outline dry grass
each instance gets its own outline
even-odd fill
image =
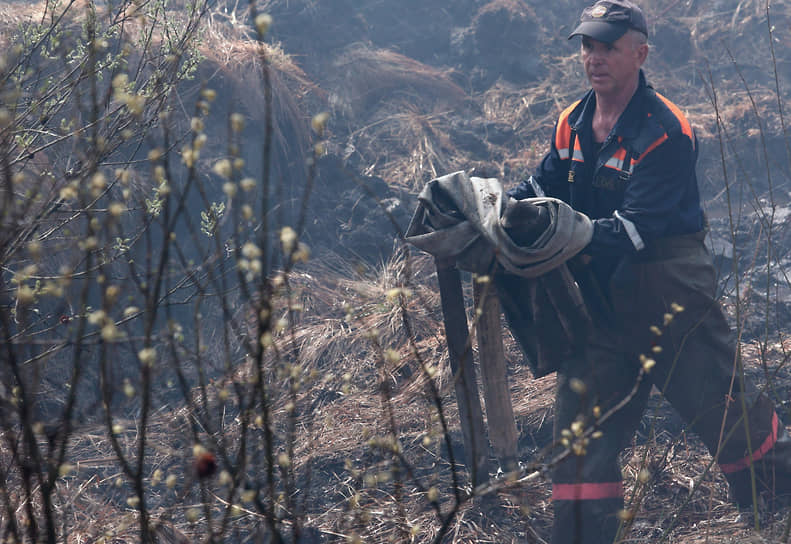
[[[376,116],[349,136],[349,143],[357,149],[368,167],[362,172],[366,175],[378,175],[387,180],[390,185],[417,193],[428,180],[445,173],[463,168],[465,157],[454,145],[451,139],[448,112],[422,113],[414,106],[406,102],[389,103],[387,109],[379,111]]]
[[[461,442],[430,259],[419,257],[406,261],[397,259],[381,267],[355,269],[340,260],[318,262],[289,277],[292,299],[304,307],[293,335],[286,329],[276,341],[281,358],[269,361],[274,376],[279,363],[298,364],[317,379],[297,392],[299,434],[294,445],[295,469],[307,486],[307,524],[327,537],[357,535],[370,542],[395,541],[431,542],[441,525],[426,499],[426,488],[437,487],[444,513],[453,508],[452,475],[430,394],[418,360],[440,367],[435,379],[455,443]],[[668,542],[687,544],[703,542],[750,542],[752,523],[727,501],[724,479],[717,473],[702,477],[711,457],[692,435],[674,435],[658,427],[654,433],[639,436],[623,456],[628,501],[636,491],[638,471],[647,467],[654,476],[634,522],[631,539],[654,542],[673,523]],[[131,493],[101,427],[82,427],[75,433],[70,456],[76,469],[59,483],[59,512],[67,516],[72,529],[70,542],[91,542],[107,529],[113,542],[135,542],[135,513],[125,502]],[[192,415],[182,406],[171,406],[153,414],[149,428],[147,501],[161,532],[193,539],[205,533],[205,521],[186,522],[187,510],[203,507],[192,466]],[[443,542],[526,542],[532,529],[545,537],[552,520],[548,481],[538,479],[529,484],[507,487],[487,498],[462,504]],[[520,434],[521,461],[534,462],[536,450],[545,445],[551,429],[554,376],[533,380],[510,336],[505,336],[514,409]],[[212,384],[209,405],[226,412],[222,419],[223,442],[233,450],[241,429],[233,403],[219,404],[217,392],[226,382],[219,380]],[[397,423],[396,433],[412,473],[396,472],[391,455],[370,439],[390,435],[389,410]],[[397,299],[386,297],[389,290],[407,284],[413,294],[404,300],[409,320],[417,334],[413,352],[409,347]],[[273,381],[273,420],[278,434],[288,419],[286,390]],[[216,517],[223,512],[227,488],[215,478],[205,482],[209,504]],[[245,513],[233,520],[234,531],[253,535],[262,521],[251,505],[242,505]],[[117,420],[123,430],[118,433],[123,448],[132,454],[136,433],[135,419]],[[763,520],[762,542],[775,542],[786,521]],[[398,348],[402,364],[389,366],[380,359],[372,331],[380,346]],[[769,347],[767,365],[783,364],[790,342]],[[747,344],[744,356],[755,367],[763,353],[759,345]],[[151,480],[156,469],[178,478],[173,488]],[[245,365],[230,382],[244,383]],[[382,395],[381,383],[390,383],[390,395]],[[654,402],[653,411],[668,409]]]
[[[354,44],[333,61],[333,71],[339,79],[338,97],[357,119],[371,118],[371,113],[380,109],[387,102],[397,101],[421,106],[430,105],[431,109],[439,110],[456,105],[467,97],[465,91],[452,81],[446,71],[422,63],[391,50],[370,48],[361,44]]]
[[[322,93],[290,56],[286,54],[279,45],[259,42],[249,37],[247,32],[227,24],[208,25],[199,50],[208,62],[204,69],[223,86],[224,94],[241,103],[248,114],[257,122],[262,122],[264,114],[262,106],[264,102],[263,73],[262,63],[265,59],[271,83],[276,132],[274,136],[276,141],[283,141],[285,135],[295,139],[287,140],[297,148],[306,148],[309,138],[307,116],[300,103],[310,92],[320,97]]]
[[[275,431],[283,433],[289,420],[288,380],[280,372],[285,365],[298,365],[308,378],[296,394],[298,412],[294,462],[301,477],[312,476],[303,492],[309,496],[306,522],[331,540],[358,533],[368,542],[410,541],[409,532],[415,526],[414,542],[430,542],[441,526],[426,498],[426,487],[437,486],[445,513],[452,507],[452,475],[429,386],[435,384],[457,445],[461,441],[431,261],[421,257],[357,269],[340,260],[322,260],[289,276],[291,299],[281,290],[277,304],[279,318],[294,301],[302,307],[293,330],[286,328],[274,341],[280,355],[267,360]],[[502,173],[527,170],[539,160],[558,112],[579,94],[585,83],[577,56],[543,53],[549,76],[522,90],[501,82],[473,98],[455,83],[447,68],[429,66],[390,50],[361,45],[351,46],[331,64],[339,75],[319,84],[277,45],[264,45],[264,54],[271,69],[277,137],[293,146],[280,152],[301,163],[310,139],[305,102],[328,100],[321,88],[334,89],[331,105],[339,120],[352,126],[344,136],[364,156],[363,173],[381,175],[391,184],[417,191],[429,177],[480,164]],[[666,541],[678,543],[776,541],[784,530],[784,519],[763,520],[765,540],[750,529],[751,522],[727,501],[724,479],[717,474],[702,477],[710,457],[695,438],[659,430],[638,438],[624,454],[627,497],[634,495],[639,469],[649,467],[655,476],[633,525],[632,541],[655,541],[673,523],[677,523]],[[93,542],[108,528],[113,542],[136,542],[135,515],[126,502],[130,491],[101,425],[78,427],[69,454],[76,469],[59,483],[57,508],[71,528],[69,542]],[[193,470],[194,414],[183,404],[165,407],[154,414],[149,427],[148,502],[163,534],[178,531],[195,541],[206,534],[206,522],[188,523],[185,511],[202,503]],[[528,523],[545,537],[551,520],[548,482],[540,479],[522,487],[506,489],[487,499],[463,504],[444,542],[529,542]],[[201,51],[209,61],[202,74],[225,82],[222,92],[236,98],[254,121],[262,120],[261,47],[246,34],[226,21],[207,27]],[[534,453],[547,441],[551,429],[554,376],[533,380],[510,336],[505,340],[523,461],[534,461]],[[510,126],[515,132],[514,142],[488,146],[490,160],[474,160],[452,142],[460,114]],[[250,365],[240,360],[230,375],[220,375],[210,386],[206,411],[215,410],[228,449],[238,446],[241,427],[234,404],[219,402],[221,387],[248,380]],[[703,140],[716,135],[715,120],[703,91],[669,73],[660,80],[673,99],[686,107]],[[722,80],[722,116],[739,137],[755,138],[756,125],[750,105],[737,80]],[[703,13],[688,21],[701,52],[718,47],[723,13]],[[390,412],[397,423],[396,432],[414,475],[394,474],[391,454],[369,440],[391,433]],[[730,12],[731,28],[759,24],[763,2],[747,0]],[[522,0],[498,0],[484,5],[479,13],[505,9],[519,16],[531,11]],[[42,5],[14,4],[1,19],[9,27],[36,12]],[[222,513],[227,488],[214,479],[206,483],[211,511]],[[232,523],[247,536],[254,534],[262,519],[245,504],[246,512]],[[387,291],[406,285],[413,293],[402,301],[414,334],[412,345],[404,327],[401,300],[387,297]],[[121,419],[123,448],[132,455],[137,421]],[[745,358],[754,370],[761,364],[761,349],[751,343],[745,346]],[[149,480],[157,468],[178,478],[174,488]],[[755,93],[762,111],[771,111],[774,103],[770,92]],[[766,60],[766,52],[745,42],[746,58]],[[784,363],[784,348],[768,350],[769,365]],[[397,350],[398,363],[383,363],[382,349]],[[439,369],[431,381],[422,369],[425,362]],[[555,8],[568,14],[577,9],[568,2]],[[771,115],[768,129],[777,132],[779,120]],[[788,7],[781,3],[779,18],[787,16]],[[393,476],[403,478],[403,487],[393,485]],[[209,444],[217,438],[196,433]],[[383,395],[381,384],[389,384],[390,392]],[[655,402],[654,410],[668,409]]]
[[[331,85],[335,88],[333,106],[338,113],[355,119],[355,127],[346,142],[361,152],[368,167],[364,172],[367,176],[374,172],[396,186],[417,190],[426,180],[458,167],[463,158],[450,142],[447,114],[462,107],[467,98],[466,94],[449,76],[448,72],[424,64],[393,51],[373,49],[357,44],[350,47],[333,62],[335,77]]]
[[[477,12],[473,20],[474,23],[481,17],[493,12],[503,10],[517,17],[535,17],[535,11],[528,3],[523,0],[492,0],[481,7]]]
[[[74,28],[83,19],[90,4],[87,0],[70,0],[56,4],[46,0],[28,2],[0,2],[0,44],[6,49],[20,26],[28,24],[47,24],[51,21],[63,17],[64,28]]]

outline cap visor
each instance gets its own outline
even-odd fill
[[[624,35],[628,29],[628,25],[624,25],[601,21],[586,21],[579,24],[575,30],[570,34],[568,39],[572,39],[576,35],[587,36],[601,42],[608,43],[612,43]]]

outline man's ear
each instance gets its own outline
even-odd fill
[[[639,45],[638,50],[638,54],[639,64],[642,66],[646,59],[649,51],[649,45],[644,43]]]

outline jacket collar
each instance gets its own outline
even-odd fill
[[[635,139],[638,135],[642,118],[639,114],[643,109],[643,105],[646,89],[650,88],[646,80],[643,70],[640,68],[638,86],[635,92],[627,106],[620,116],[613,130],[614,136],[619,136],[625,139]],[[569,120],[573,129],[579,133],[583,130],[584,125],[586,121],[592,119],[596,104],[595,93],[590,89],[581,102],[581,109],[578,107],[574,113],[578,115],[574,120],[571,115]]]

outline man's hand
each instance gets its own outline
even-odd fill
[[[506,208],[500,220],[507,233],[516,244],[522,246],[530,246],[550,226],[550,218],[548,210],[544,207],[533,204],[525,200],[517,200],[510,198],[506,204]]]

